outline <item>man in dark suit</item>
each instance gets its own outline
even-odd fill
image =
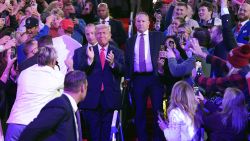
[[[112,35],[111,37],[114,42],[120,47],[121,47],[121,45],[125,44],[127,37],[126,33],[121,22],[117,20],[110,18],[109,13],[109,9],[107,4],[105,3],[100,3],[98,6],[97,10],[97,14],[100,19],[99,18],[99,23],[109,25],[111,26],[111,35]]]
[[[86,72],[89,85],[86,98],[84,101],[79,104],[79,108],[84,109],[84,117],[86,120],[90,133],[90,141],[109,141],[110,139],[111,123],[114,110],[120,109],[121,103],[121,94],[120,85],[121,77],[124,71],[124,59],[122,51],[108,42],[111,38],[110,25],[100,24],[96,26],[96,36],[98,43],[96,46],[87,48],[83,53],[82,65],[74,68],[74,69],[78,69]]]
[[[228,53],[234,48],[237,47],[237,43],[232,30],[232,22],[227,4],[227,0],[221,0],[221,11],[223,11],[223,13],[221,13],[222,27],[216,26],[212,27],[210,30],[210,34],[213,47],[210,50],[213,54],[214,55],[221,58],[222,59],[226,60],[227,58]],[[222,70],[217,66],[213,66],[212,64],[211,69],[211,77],[222,77],[226,75],[227,75],[224,70]]]
[[[146,111],[147,99],[150,95],[153,111],[154,120],[153,123],[154,128],[153,131],[153,140],[162,140],[163,138],[162,133],[157,125],[157,111],[162,111],[163,93],[163,85],[159,78],[158,73],[157,62],[159,54],[160,46],[163,42],[164,38],[163,33],[159,32],[148,32],[150,22],[147,13],[141,12],[136,15],[135,24],[137,31],[137,35],[133,36],[129,38],[126,44],[125,60],[126,66],[126,72],[125,79],[131,81],[132,87],[132,92],[135,100],[136,106],[136,126],[137,134],[139,141],[147,141],[148,139],[146,132],[146,114],[145,116]]]
[[[73,61],[73,65],[74,69],[78,70],[82,67],[84,67],[81,65],[85,64],[83,62],[84,57],[86,54],[86,50],[87,48],[92,47],[97,45],[97,41],[95,36],[96,28],[95,30],[95,25],[93,24],[88,24],[87,26],[86,24],[85,31],[85,36],[86,38],[88,43],[82,47],[75,50],[74,52]]]
[[[85,98],[87,89],[87,79],[85,73],[80,71],[70,71],[66,76],[64,82],[64,94],[60,97],[54,99],[44,106],[39,114],[25,129],[21,135],[20,141],[38,141],[42,140],[51,141],[82,141],[81,127],[80,120],[79,112],[77,109],[77,104]]]

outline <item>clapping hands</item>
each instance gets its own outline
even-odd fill
[[[94,52],[93,47],[88,47],[86,53],[90,62],[90,64],[92,64],[94,60]]]
[[[108,64],[112,67],[114,64],[114,55],[112,49],[108,54],[106,58],[106,60],[110,63]]]

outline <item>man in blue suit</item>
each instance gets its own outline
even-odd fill
[[[38,141],[42,140],[51,141],[82,141],[81,128],[79,112],[77,109],[77,104],[85,98],[87,89],[87,78],[84,72],[78,71],[71,71],[65,76],[64,85],[64,94],[60,97],[54,99],[44,106],[39,114],[25,129],[21,135],[20,141]]]
[[[126,44],[125,60],[126,66],[126,70],[125,79],[130,80],[132,88],[132,93],[134,97],[136,106],[136,126],[137,134],[139,141],[145,141],[149,140],[146,133],[146,111],[147,99],[150,95],[153,111],[153,118],[154,116],[153,125],[153,141],[164,140],[162,133],[157,125],[157,111],[162,111],[163,93],[163,84],[160,80],[158,73],[158,69],[157,62],[159,54],[160,46],[164,42],[164,37],[163,33],[159,32],[152,32],[148,31],[150,22],[147,13],[141,12],[136,15],[135,24],[137,31],[137,35],[133,36],[129,38]]]
[[[250,19],[249,21],[250,15],[250,4],[246,2],[244,3],[243,3],[240,7],[238,11],[238,16],[239,22],[233,30],[235,37],[238,43],[248,44],[246,43],[248,43],[250,39],[249,40],[250,36]]]
[[[82,52],[82,63],[79,68],[79,66],[73,69],[78,69],[86,72],[88,81],[88,88],[87,95],[85,100],[79,104],[79,108],[84,109],[84,117],[86,120],[88,128],[90,132],[90,141],[110,141],[110,135],[112,118],[114,110],[120,109],[121,103],[121,97],[120,82],[123,75],[124,69],[124,59],[122,51],[116,47],[109,43],[111,36],[111,30],[109,25],[104,24],[100,24],[96,26],[96,33],[95,33],[98,43],[99,44],[93,47],[89,47]]]

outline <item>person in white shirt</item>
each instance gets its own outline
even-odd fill
[[[192,140],[199,141],[203,140],[202,137],[202,133],[200,127],[200,126],[202,122],[202,117],[199,113],[197,109],[198,105],[198,103],[195,99],[195,95],[193,89],[187,82],[183,81],[179,81],[174,84],[171,94],[170,103],[170,104],[167,111],[168,117],[168,121],[163,118],[160,116],[157,117],[159,118],[158,123],[161,129],[164,133],[165,137],[168,141],[187,141]]]
[[[66,74],[64,82],[64,90],[63,95],[59,97],[52,100],[47,104],[43,108],[37,117],[26,127],[21,136],[19,141],[35,141],[39,140],[54,141],[82,141],[82,133],[80,121],[80,114],[77,105],[80,101],[84,100],[86,95],[88,83],[87,81],[87,77],[85,73],[81,71],[71,71]]]
[[[17,90],[16,99],[7,122],[8,126],[6,135],[5,140],[8,141],[15,141],[19,140],[20,135],[25,128],[38,114],[42,108],[46,104],[53,99],[61,95],[59,90],[63,88],[64,75],[54,68],[56,64],[57,55],[54,48],[46,47],[40,47],[38,54],[38,63],[22,71],[17,81],[18,87],[17,85]]]

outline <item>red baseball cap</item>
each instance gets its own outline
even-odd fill
[[[72,20],[68,19],[63,19],[61,22],[61,26],[63,29],[68,31],[69,30],[73,30],[74,26],[74,24]]]

